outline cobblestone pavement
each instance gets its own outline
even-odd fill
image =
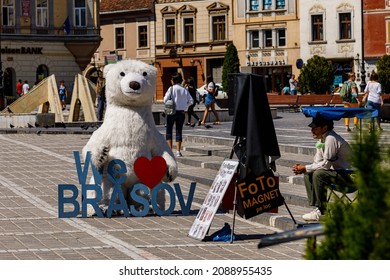
[[[224,242],[199,241],[187,236],[189,230],[201,205],[195,201],[192,205],[193,214],[188,216],[176,214],[162,217],[154,216],[139,217],[85,218],[58,218],[58,184],[71,184],[79,186],[73,155],[73,151],[80,151],[89,138],[85,131],[77,131],[69,129],[67,134],[58,134],[60,128],[50,133],[37,133],[38,129],[30,130],[34,133],[18,133],[0,134],[0,260],[40,259],[45,260],[79,259],[90,260],[121,260],[125,259],[144,260],[215,260],[233,260],[237,259],[260,260],[298,260],[304,258],[305,240],[297,241],[260,249],[256,248],[260,237],[278,231],[278,229],[245,220],[236,216],[235,233],[242,238],[232,243]],[[314,146],[307,124],[309,120],[299,113],[279,113],[279,118],[274,120],[279,144],[288,144]],[[211,137],[231,138],[229,122],[209,129],[186,127],[184,132]],[[233,214],[218,213],[212,222],[209,234],[218,230],[226,223],[232,224]],[[190,181],[181,179],[175,183],[179,183],[184,193],[188,192]],[[336,122],[336,130],[348,138],[353,137],[345,131],[341,122]],[[389,135],[389,124],[384,124],[383,142],[386,142]],[[198,183],[197,190],[204,192],[209,187]],[[162,133],[165,127],[160,126]]]
[[[78,186],[78,180],[73,157],[73,151],[80,151],[88,139],[89,135],[65,134],[18,134],[0,134],[0,210],[0,259],[41,259],[45,260],[62,259],[167,259],[171,260],[178,259],[269,259],[302,259],[305,241],[299,241],[263,249],[256,249],[260,235],[274,233],[277,229],[254,223],[236,217],[235,233],[243,238],[232,243],[226,242],[204,242],[189,238],[187,234],[196,216],[169,215],[164,217],[152,216],[143,217],[83,218],[58,218],[58,195],[57,188],[59,184],[73,184]],[[210,234],[221,228],[226,222],[232,224],[232,214],[217,214],[211,225]],[[185,193],[189,185],[189,181],[178,181]],[[201,206],[194,202],[191,209],[196,212]],[[199,184],[196,188],[207,188]]]

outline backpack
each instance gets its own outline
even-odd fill
[[[346,82],[344,82],[340,90],[340,96],[343,101],[349,102],[351,98],[352,94],[351,93],[351,89],[350,84],[347,80]]]
[[[164,104],[164,111],[166,115],[175,115],[176,113],[176,105],[173,98],[172,93],[173,95],[173,88],[171,85],[169,94],[170,94],[169,98]]]

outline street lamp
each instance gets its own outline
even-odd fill
[[[365,68],[365,64],[364,59],[365,61],[364,50],[364,16],[363,14],[364,8],[363,6],[364,0],[361,0],[361,50],[362,55],[361,60],[361,82],[360,84],[361,92],[364,92],[366,85],[365,79],[366,77],[365,72],[366,74]]]

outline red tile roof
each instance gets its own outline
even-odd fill
[[[100,5],[100,12],[104,12],[125,11],[138,10],[147,9],[151,9],[153,8],[153,4],[155,0],[101,0]]]

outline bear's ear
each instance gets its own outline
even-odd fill
[[[153,66],[149,65],[148,64],[148,68],[146,72],[146,75],[144,75],[145,71],[143,74],[143,76],[148,76],[153,77],[151,76],[156,76],[157,72],[157,68]]]
[[[106,77],[106,76],[109,71],[115,64],[108,64],[104,66],[103,72],[103,76]]]

